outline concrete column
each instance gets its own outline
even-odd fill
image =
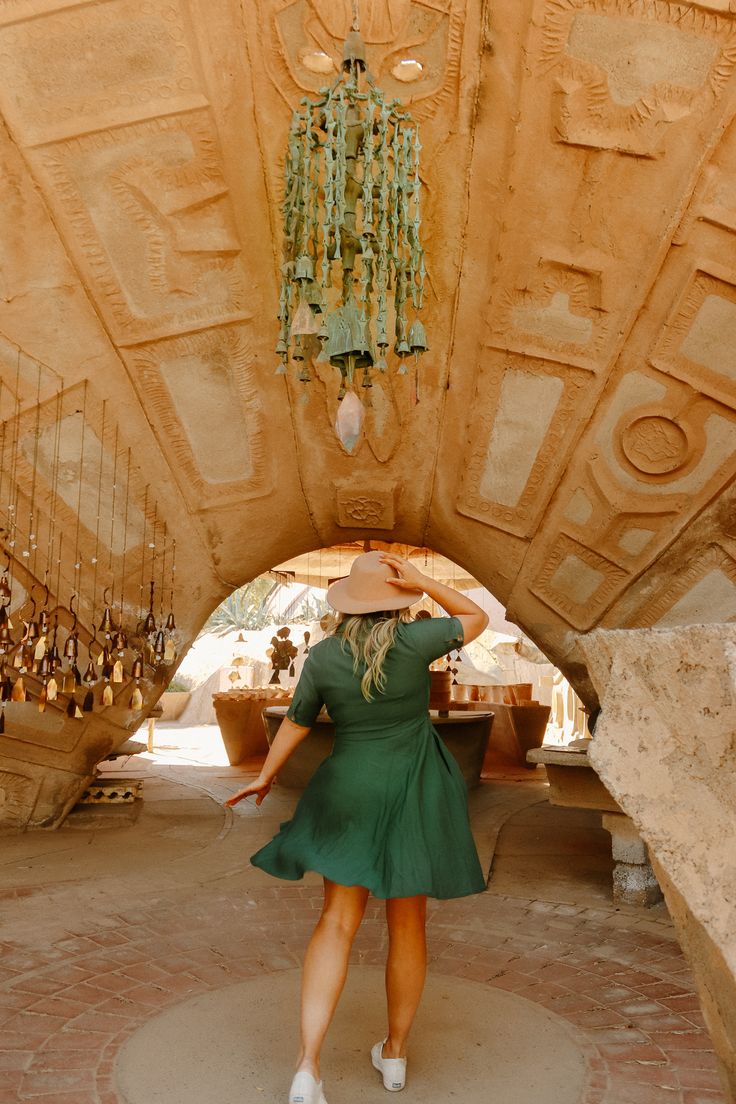
[[[602,827],[611,834],[613,859],[615,864],[613,874],[613,903],[649,907],[658,903],[664,898],[649,859],[648,850],[632,820],[624,814],[607,812],[602,814]]]
[[[667,629],[597,630],[580,641],[603,709],[588,756],[603,783],[646,840],[668,906],[697,982],[704,1015],[721,1067],[728,1100],[736,1103],[736,778],[734,772],[736,720],[736,625],[709,624]],[[614,850],[626,864],[643,857],[642,846],[617,845],[613,830]]]

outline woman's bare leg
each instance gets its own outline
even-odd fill
[[[301,1005],[301,1049],[296,1070],[307,1070],[320,1081],[320,1051],[347,976],[349,954],[353,940],[363,917],[368,897],[368,890],[360,886],[342,886],[325,879],[325,895],[322,913],[311,939],[306,953],[303,970]]]
[[[406,1057],[406,1042],[422,994],[426,973],[427,952],[426,947],[426,896],[388,899],[386,903],[386,913],[389,937],[389,951],[386,968],[386,985],[389,1035],[383,1048],[383,1057],[390,1058]]]

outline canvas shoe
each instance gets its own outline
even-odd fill
[[[383,1044],[387,1041],[384,1039],[373,1046],[371,1052],[371,1058],[374,1068],[382,1074],[384,1088],[388,1091],[400,1091],[405,1087],[407,1058],[399,1058],[395,1059],[382,1057]]]
[[[322,1081],[317,1082],[308,1071],[299,1071],[294,1075],[289,1094],[289,1104],[327,1104],[323,1091],[323,1085]]]

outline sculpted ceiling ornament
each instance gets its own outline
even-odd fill
[[[413,102],[428,99],[442,89],[449,74],[458,72],[460,32],[464,15],[463,6],[456,0],[364,0],[360,6],[360,29],[368,49],[368,68],[390,96],[408,98]],[[342,60],[342,45],[352,23],[352,1],[346,0],[271,0],[270,5],[278,49],[291,79],[302,89],[317,90],[337,76]],[[411,61],[419,64],[413,67],[401,64]]]
[[[731,21],[701,12],[694,6],[658,0],[548,0],[544,31],[545,45],[541,60],[544,71],[553,70],[557,79],[552,108],[553,124],[558,142],[646,157],[662,156],[667,129],[688,116],[708,112],[722,92],[736,62],[736,29]]]

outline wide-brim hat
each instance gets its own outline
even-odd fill
[[[385,580],[395,574],[389,565],[381,562],[384,552],[371,551],[357,556],[351,567],[350,575],[331,584],[326,593],[326,600],[336,611],[348,614],[360,614],[405,608],[422,599],[423,591],[399,589]]]

